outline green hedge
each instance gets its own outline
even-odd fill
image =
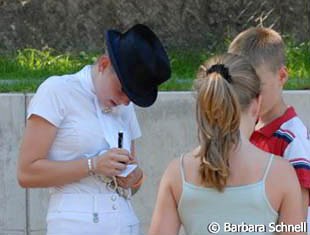
[[[69,53],[60,53],[50,49],[39,50],[26,48],[28,49],[19,50],[15,53],[3,55],[0,55],[0,92],[34,92],[43,80],[52,75],[57,75],[73,73],[81,69],[84,65],[93,63],[99,54],[91,52]],[[198,67],[200,64],[211,56],[225,51],[226,45],[222,45],[211,52],[204,50],[190,50],[182,51],[179,49],[170,50],[169,55],[172,67],[172,78],[160,87],[161,90],[170,91],[190,90]],[[289,71],[290,78],[285,88],[288,89],[310,89],[310,42],[297,43],[292,40],[287,40],[287,64]]]

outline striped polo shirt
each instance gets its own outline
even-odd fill
[[[251,138],[251,142],[259,148],[267,152],[277,155],[281,156],[286,159],[292,164],[295,169],[300,183],[302,187],[310,189],[310,136],[308,131],[306,127],[298,117],[293,107],[289,107],[284,114],[267,125],[256,131],[252,134]]]

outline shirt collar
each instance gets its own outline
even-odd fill
[[[87,93],[89,95],[93,97],[97,96],[96,95],[95,92],[95,88],[93,82],[91,74],[91,65],[86,65],[83,69],[78,72],[78,74],[81,84],[83,88]]]
[[[271,122],[258,130],[255,131],[258,132],[267,137],[271,137],[275,131],[276,132],[280,128],[282,124],[296,116],[298,116],[297,115],[293,107],[289,107],[282,116],[279,117],[275,119]]]
[[[107,113],[103,111],[103,108],[98,99],[95,92],[95,89],[92,78],[91,71],[92,66],[90,65],[86,65],[83,69],[78,72],[77,74],[81,83],[83,89],[87,94],[88,95],[96,101],[96,108],[102,110],[100,111],[104,114],[117,114],[118,112],[118,111],[122,105],[117,106],[112,108],[112,110],[108,112]]]

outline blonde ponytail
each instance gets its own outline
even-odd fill
[[[229,175],[229,154],[232,149],[238,146],[240,139],[240,134],[239,130],[241,110],[243,110],[259,92],[259,81],[254,70],[251,65],[239,56],[227,54],[223,56],[214,58],[200,66],[195,83],[195,90],[197,91],[196,116],[198,127],[198,136],[200,147],[198,154],[196,156],[200,158],[200,175],[204,184],[209,187],[214,187],[220,191],[226,186]],[[251,75],[249,79],[247,75]]]

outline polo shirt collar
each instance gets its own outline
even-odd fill
[[[82,88],[90,98],[92,98],[95,103],[96,107],[96,109],[103,113],[105,115],[114,114],[114,115],[118,114],[118,113],[120,109],[123,105],[120,105],[113,107],[111,111],[106,113],[106,112],[103,111],[103,108],[98,99],[95,92],[95,88],[93,82],[91,74],[91,70],[92,66],[90,65],[86,65],[83,69],[78,72],[77,73],[78,78],[80,81]]]
[[[94,97],[96,96],[95,92],[95,88],[93,82],[91,74],[91,65],[86,65],[83,69],[78,72],[79,79],[83,88],[86,92],[86,93],[92,97]]]
[[[281,116],[275,119],[271,122],[265,126],[256,131],[267,137],[270,137],[280,128],[282,124],[296,116],[298,116],[297,115],[293,107],[288,107],[284,114]]]

